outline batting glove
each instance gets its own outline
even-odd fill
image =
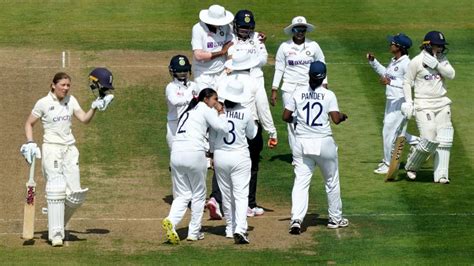
[[[423,58],[423,64],[429,67],[430,68],[435,69],[438,65],[439,62],[438,61],[435,57],[427,53],[424,53]]]
[[[114,95],[113,94],[110,94],[106,95],[103,99],[103,105],[98,107],[99,110],[101,111],[105,111],[109,104],[113,101],[114,97]]]
[[[100,98],[97,98],[97,99],[93,101],[91,105],[91,109],[99,109],[100,111],[100,106],[101,108],[104,104],[104,100]]]
[[[414,108],[412,103],[405,102],[401,104],[401,110],[402,114],[406,116],[407,119],[411,119],[411,118],[414,114]]]
[[[29,165],[30,163],[31,165],[34,156],[38,157],[36,158],[41,158],[41,154],[39,148],[36,143],[32,142],[31,142],[24,144],[21,146],[20,151],[23,156]]]

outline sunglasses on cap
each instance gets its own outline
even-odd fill
[[[305,33],[307,30],[307,28],[305,27],[293,27],[292,30],[293,33]]]

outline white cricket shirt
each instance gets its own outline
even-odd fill
[[[387,99],[397,99],[404,98],[403,88],[403,84],[404,76],[408,67],[410,60],[408,55],[402,55],[398,60],[393,57],[389,64],[386,68],[379,63],[376,58],[374,61],[369,61],[370,66],[381,76],[384,76],[390,79],[390,84],[386,85],[386,95]]]
[[[240,40],[237,35],[233,34],[233,38],[232,40],[233,44],[228,51],[228,55],[232,56],[231,55],[238,51],[245,51],[252,56],[256,56],[259,60],[259,64],[255,67],[251,69],[251,75],[255,77],[263,77],[263,72],[261,68],[267,63],[268,53],[265,44],[260,41],[258,37],[259,32],[253,32],[251,36],[246,40]]]
[[[166,90],[166,95],[168,108],[167,119],[169,121],[174,121],[178,120],[180,116],[184,111],[193,97],[193,91],[197,94],[199,90],[195,82],[189,81],[185,85],[180,80],[175,79],[167,85]]]
[[[335,94],[331,91],[321,86],[315,89],[314,92],[309,86],[306,88],[299,88],[293,93],[292,100],[284,108],[296,114],[297,122],[295,133],[296,137],[307,138],[320,138],[328,136],[332,136],[332,132],[329,119],[329,112],[339,111],[337,100]]]
[[[68,95],[60,102],[53,92],[49,92],[48,95],[37,101],[32,111],[33,115],[41,119],[44,128],[43,143],[70,145],[76,142],[71,130],[72,120],[74,112],[78,110],[82,110],[79,104],[74,96]]]

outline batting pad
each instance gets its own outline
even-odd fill
[[[438,142],[434,142],[424,138],[422,138],[417,146],[413,149],[412,149],[410,154],[409,155],[405,169],[408,171],[417,171],[420,167],[423,162],[425,162],[429,155],[433,153],[435,151],[439,144]]]
[[[76,210],[80,207],[85,200],[87,195],[88,189],[87,187],[86,189],[82,189],[78,191],[73,192],[66,196],[65,207],[64,221],[64,225],[68,225],[67,224]]]
[[[452,146],[453,141],[454,131],[453,127],[445,127],[447,128],[442,128],[438,130],[437,135],[437,141],[439,141],[439,145],[436,150],[436,153],[434,157],[434,182],[439,182],[440,177],[445,177],[449,179],[449,168],[450,150]]]

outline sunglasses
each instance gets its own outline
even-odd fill
[[[304,33],[308,30],[307,29],[306,27],[294,27],[293,29],[292,27],[292,32],[295,33]]]

